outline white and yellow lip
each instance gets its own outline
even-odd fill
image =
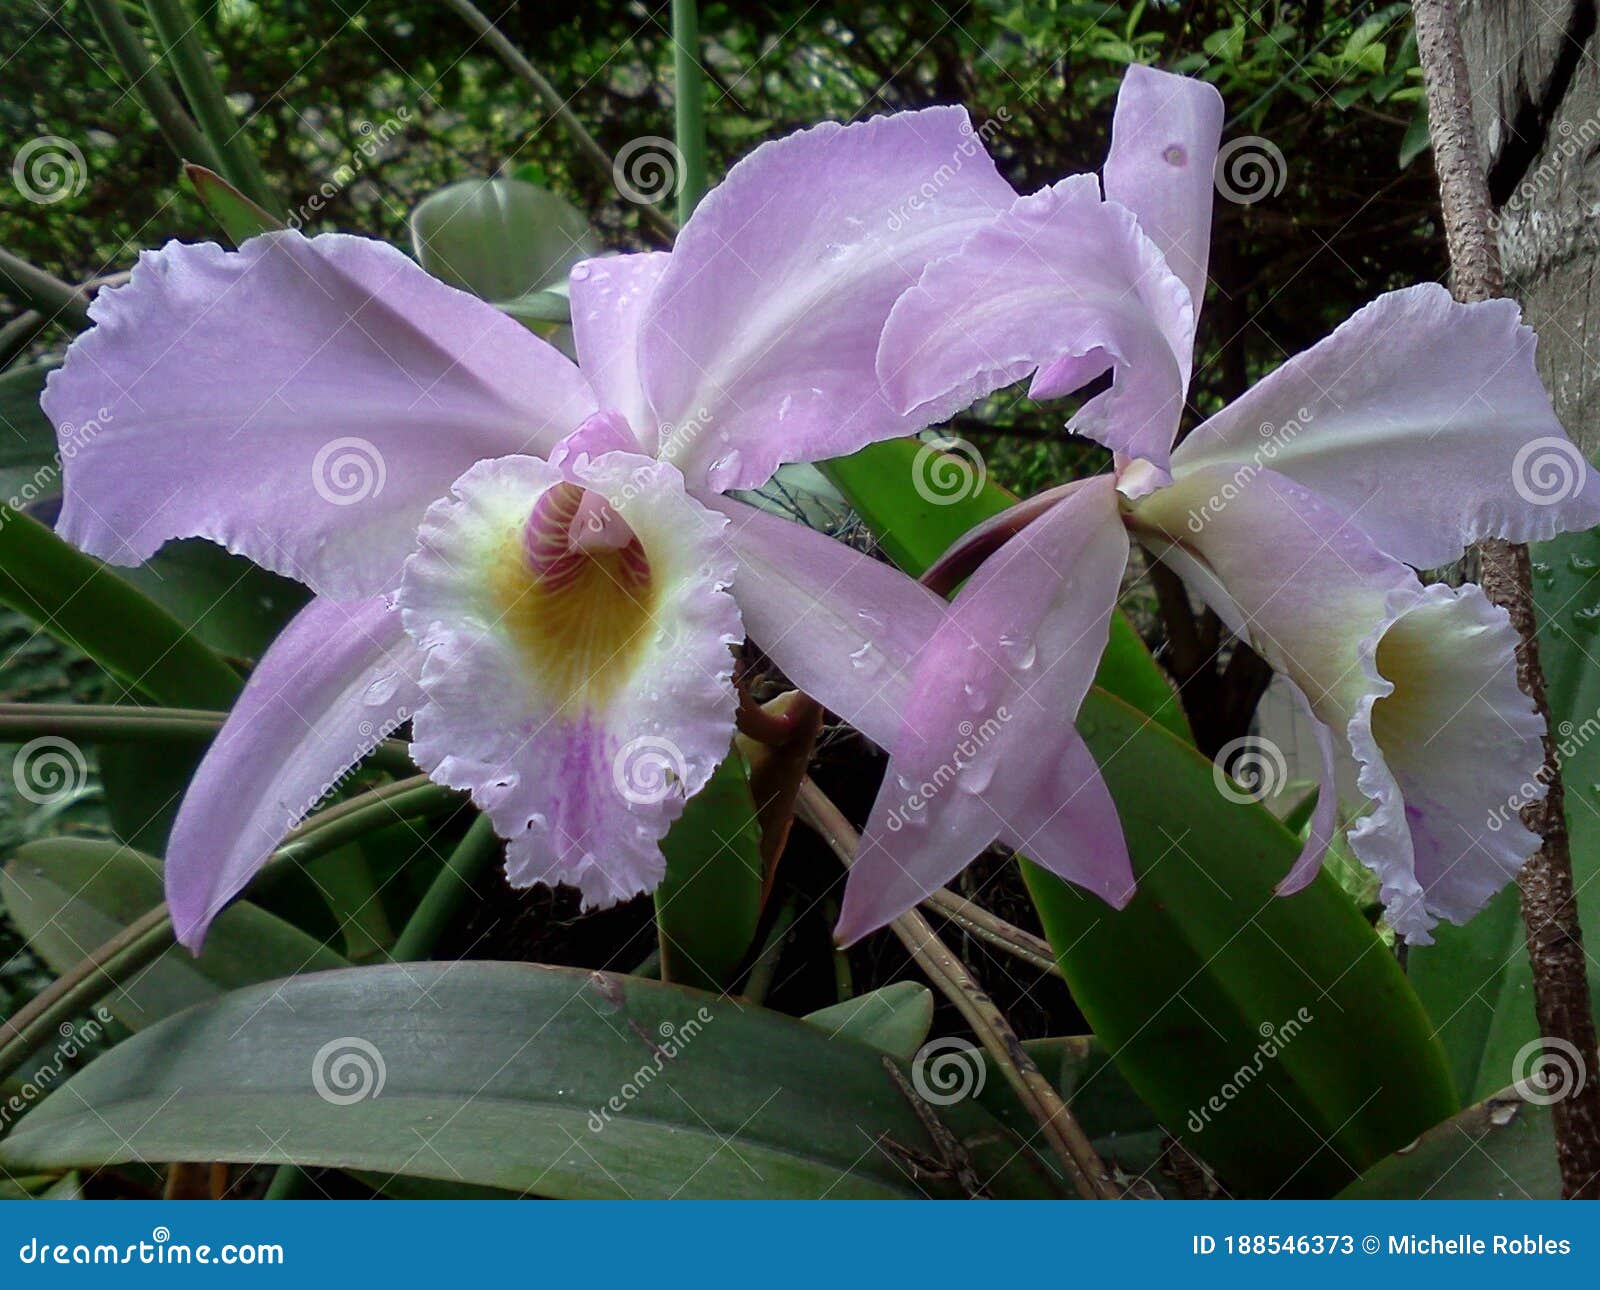
[[[687,495],[677,470],[632,452],[569,455],[560,466],[529,456],[480,462],[457,481],[451,497],[429,509],[398,597],[406,628],[425,655],[421,681],[428,700],[414,719],[413,757],[437,780],[468,790],[508,843],[508,876],[515,885],[563,882],[579,887],[588,906],[604,906],[654,887],[663,872],[658,840],[729,749],[735,705],[730,646],[743,638],[740,618],[728,589],[733,572],[720,535],[726,521]],[[631,762],[644,757],[654,778],[640,791]]]

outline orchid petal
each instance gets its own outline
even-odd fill
[[[944,420],[983,396],[1036,370],[1033,398],[1059,397],[1111,367],[1114,383],[1081,407],[1068,427],[1117,451],[1150,461],[1157,471],[1150,485],[1165,481],[1166,462],[1178,425],[1191,368],[1195,316],[1188,289],[1167,267],[1158,247],[1140,230],[1132,211],[1102,199],[1094,176],[1075,176],[1015,203],[1009,211],[970,237],[958,253],[932,265],[894,307],[880,341],[876,368],[894,406],[924,425]]]
[[[589,389],[571,362],[498,310],[433,279],[393,247],[356,237],[279,232],[252,239],[238,251],[175,243],[142,255],[127,286],[101,293],[90,308],[95,326],[72,344],[64,366],[51,376],[42,404],[59,433],[65,465],[61,534],[76,545],[114,563],[138,563],[174,536],[204,536],[328,595],[351,599],[393,588],[423,512],[476,459],[522,450],[543,452],[594,409]]]
[[[1110,148],[1103,170],[1105,197],[1134,211],[1144,232],[1164,254],[1171,271],[1188,287],[1196,317],[1203,307],[1214,195],[1214,168],[1224,117],[1222,98],[1214,87],[1197,79],[1134,64],[1128,68],[1117,97]]]
[[[898,736],[908,699],[915,657],[939,628],[947,609],[943,601],[903,573],[826,535],[725,496],[707,502],[731,521],[722,539],[738,566],[733,589],[749,636],[781,668],[789,680],[818,699],[875,742],[885,746]]]
[[[1305,713],[1318,753],[1318,795],[1301,852],[1286,876],[1277,885],[1276,894],[1283,896],[1295,894],[1309,886],[1321,872],[1322,862],[1332,842],[1336,828],[1338,797],[1336,774],[1336,751],[1332,731],[1316,714],[1303,690],[1284,678],[1297,707]]]
[[[1420,569],[1454,561],[1469,542],[1491,535],[1525,543],[1600,524],[1600,480],[1562,430],[1534,368],[1535,337],[1510,299],[1461,305],[1435,283],[1386,294],[1354,315],[1325,340],[1293,358],[1191,434],[1173,455],[1173,469],[1187,472],[1226,467],[1244,478],[1269,466],[1346,511],[1381,550]]]
[[[672,257],[661,251],[587,259],[574,266],[569,276],[572,328],[580,367],[603,409],[618,413],[633,429],[644,452],[655,454],[658,437],[640,379],[638,345],[640,324],[652,294]]]
[[[1182,474],[1175,485],[1139,503],[1133,523],[1183,545],[1219,579],[1247,619],[1252,645],[1306,692],[1316,717],[1344,734],[1360,767],[1357,784],[1374,809],[1349,832],[1352,851],[1380,877],[1389,922],[1405,938],[1425,944],[1436,920],[1464,921],[1513,875],[1538,842],[1516,819],[1516,806],[1541,795],[1542,723],[1515,681],[1515,635],[1504,612],[1488,603],[1478,588],[1423,587],[1409,568],[1372,545],[1354,518],[1288,478],[1263,470],[1240,485],[1224,466]]]
[[[288,625],[264,655],[193,778],[173,826],[165,864],[166,894],[178,940],[196,952],[217,913],[248,884],[286,834],[337,787],[348,770],[416,711],[422,697],[417,679],[421,663],[389,602],[380,596],[352,603],[315,598]]]
[[[823,460],[917,428],[885,400],[872,369],[875,346],[889,309],[930,260],[955,250],[965,236],[1008,206],[1015,194],[997,172],[964,108],[940,107],[885,116],[846,126],[829,122],[763,145],[733,168],[685,224],[645,314],[639,361],[657,423],[670,428],[672,449],[662,448],[698,489],[703,481],[716,491],[760,486],[782,462]]]
[[[587,907],[603,907],[656,887],[664,870],[659,840],[728,752],[734,729],[731,646],[743,638],[737,609],[725,588],[734,575],[719,532],[726,522],[688,497],[675,468],[636,454],[614,451],[597,457],[577,456],[562,467],[528,456],[480,462],[455,483],[452,497],[428,509],[418,551],[407,563],[399,597],[406,628],[426,655],[421,681],[427,696],[414,721],[413,757],[439,782],[468,790],[507,843],[507,875],[513,885],[566,883],[578,888]]]
[[[851,876],[836,936],[847,943],[885,923],[946,882],[997,837],[1027,845],[1040,865],[1118,904],[1133,892],[1133,876],[1119,821],[1096,767],[1072,725],[1105,647],[1130,546],[1118,512],[1114,482],[1108,475],[1091,482],[1022,531],[974,574],[920,654],[901,729]]]

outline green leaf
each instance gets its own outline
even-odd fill
[[[201,165],[190,163],[184,165],[185,178],[203,205],[235,247],[249,238],[266,232],[285,229],[284,223],[241,192],[215,172]]]
[[[23,845],[0,876],[0,898],[9,917],[34,951],[56,972],[64,972],[163,900],[161,862],[109,841],[56,838]],[[227,907],[214,923],[198,960],[182,949],[172,949],[122,987],[107,994],[105,1004],[119,1021],[138,1031],[194,1004],[213,1001],[233,989],[284,976],[344,966],[344,960],[299,930],[245,901]]]
[[[1385,1200],[1390,1199],[1561,1199],[1562,1191],[1550,1106],[1525,1102],[1515,1089],[1507,1089],[1427,1131],[1412,1145],[1376,1164],[1340,1194],[1341,1199]]]
[[[1399,168],[1403,170],[1409,167],[1416,158],[1430,148],[1431,142],[1426,99],[1420,96],[1416,101],[1415,111],[1401,142],[1398,158]]]
[[[25,615],[53,636],[94,659],[132,689],[165,706],[227,708],[243,684],[238,674],[167,612],[98,561],[75,550],[30,516],[0,507],[0,599]]]
[[[1216,793],[1211,762],[1103,690],[1087,699],[1078,723],[1116,802],[1140,889],[1127,908],[1119,912],[1029,864],[1023,870],[1075,1001],[1140,1097],[1238,1192],[1325,1195],[1456,1109],[1447,1066],[1428,1019],[1391,954],[1329,873],[1294,897],[1278,898],[1273,890],[1297,857],[1298,842],[1260,805],[1233,803]]]
[[[1580,921],[1588,928],[1600,923],[1600,819],[1596,805],[1600,773],[1600,671],[1592,663],[1600,628],[1600,529],[1564,535],[1533,546],[1534,596],[1539,628],[1539,646],[1566,794],[1566,812]],[[1528,1072],[1515,1068],[1522,1049],[1539,1036],[1517,889],[1513,885],[1498,893],[1483,912],[1462,927],[1444,924],[1435,929],[1435,945],[1413,947],[1408,956],[1408,974],[1440,1032],[1460,1094],[1468,1102],[1485,1098]],[[1590,989],[1600,999],[1600,972],[1591,961]],[[1508,802],[1500,818],[1508,822],[1517,815],[1518,804]]]
[[[667,871],[654,896],[662,954],[662,972],[665,980],[715,990],[729,988],[753,941],[761,915],[764,871],[761,855],[761,830],[744,760],[736,749],[724,760],[703,789],[692,798],[661,844]]]
[[[902,569],[919,576],[965,532],[1012,506],[1018,499],[1001,487],[979,476],[957,497],[942,496],[936,501],[932,490],[917,490],[913,481],[930,476],[926,466],[919,467],[918,458],[927,446],[911,438],[874,444],[851,455],[824,463],[821,470],[857,511],[888,557]],[[1190,738],[1187,723],[1176,695],[1125,616],[1119,612],[1112,617],[1110,638],[1096,682],[1135,706],[1180,738]],[[952,465],[971,471],[971,463],[955,457]]]
[[[410,225],[415,252],[423,267],[440,280],[506,307],[531,294],[565,283],[568,270],[579,260],[597,253],[598,247],[581,212],[559,195],[516,178],[459,181],[428,196],[411,212]]]
[[[931,990],[917,982],[901,981],[807,1014],[804,1019],[830,1036],[844,1036],[870,1045],[908,1062],[927,1038],[934,1016],[934,1000]]]
[[[953,1194],[953,1181],[907,1163],[940,1154],[877,1051],[763,1009],[637,978],[525,964],[464,962],[355,968],[251,987],[165,1021],[117,1046],[37,1105],[0,1145],[0,1163],[13,1174],[83,1162],[208,1160],[317,1165],[425,1177],[553,1197],[909,1197]],[[999,1196],[1042,1196],[1055,1192],[1022,1144],[971,1101],[936,1109]]]
[[[57,365],[51,361],[12,367],[0,375],[0,470],[49,466],[49,473],[35,486],[39,496],[59,490],[59,473],[55,465],[57,442],[54,430],[39,405],[47,376]],[[20,498],[24,504],[33,498]]]
[[[266,570],[204,538],[168,542],[146,563],[119,571],[120,576],[166,610],[192,635],[219,654],[242,659],[258,659],[290,619],[309,599],[310,592],[300,583]]]

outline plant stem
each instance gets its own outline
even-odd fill
[[[219,83],[205,51],[195,33],[197,23],[182,0],[145,0],[145,8],[201,131],[210,142],[221,173],[236,187],[270,212],[281,216],[281,208],[263,173],[238,120]]]
[[[700,46],[697,0],[672,0],[672,29],[674,57],[676,143],[682,164],[677,193],[678,224],[685,224],[706,191],[707,181],[704,82],[699,60]]]
[[[1540,850],[1526,862],[1518,877],[1540,1034],[1578,1054],[1582,1080],[1552,1107],[1557,1153],[1566,1197],[1600,1199],[1600,1068],[1581,927],[1576,903],[1562,782],[1543,673],[1539,661],[1529,556],[1526,546],[1489,538],[1479,544],[1482,588],[1492,601],[1506,609],[1519,636],[1517,679],[1544,722],[1544,798],[1522,808],[1523,823],[1541,839]],[[1465,55],[1454,0],[1413,0],[1418,49],[1427,91],[1431,134],[1456,298],[1470,303],[1504,295],[1504,282],[1486,179],[1479,158]]]
[[[742,995],[752,1003],[763,1004],[771,986],[784,949],[788,942],[797,911],[791,899],[783,905],[776,916],[767,938],[750,969]]]
[[[922,901],[926,907],[955,923],[968,933],[1010,954],[1043,972],[1058,976],[1062,975],[1053,951],[1047,941],[1012,925],[979,906],[944,888],[939,888]]]
[[[1058,1092],[1026,1054],[1015,1031],[960,960],[940,940],[920,913],[912,911],[895,920],[890,926],[930,981],[958,1008],[1039,1128],[1079,1193],[1086,1199],[1113,1199],[1118,1196],[1107,1169]],[[808,779],[801,786],[796,813],[820,834],[847,868],[853,863],[859,838],[838,807]]]
[[[21,1065],[60,1025],[83,1012],[121,982],[157,958],[174,944],[168,909],[164,903],[143,914],[40,992],[13,1016],[0,1024],[0,1079]]]
[[[0,743],[12,738],[26,739],[42,735],[56,735],[98,744],[120,744],[153,741],[207,744],[226,721],[227,712],[205,709],[105,704],[29,703],[0,703]],[[388,738],[369,754],[374,765],[401,776],[414,770],[406,741]]]
[[[391,952],[392,959],[400,962],[424,959],[429,956],[443,931],[456,915],[477,879],[501,853],[501,844],[487,815],[478,815],[459,844],[455,847],[406,923]]]
[[[513,73],[533,89],[553,118],[567,130],[583,155],[608,184],[616,186],[614,159],[595,139],[568,106],[567,102],[554,86],[470,0],[440,0],[443,4],[464,20]],[[673,222],[650,205],[640,206],[641,216],[655,226],[658,232],[670,239],[676,232]]]
[[[24,306],[38,311],[45,319],[71,331],[81,330],[89,325],[87,296],[80,290],[0,248],[0,291]]]
[[[217,170],[221,163],[215,150],[180,103],[155,64],[144,41],[130,26],[123,15],[119,0],[85,0],[116,60],[130,79],[132,91],[150,114],[165,139],[180,161],[193,161]]]

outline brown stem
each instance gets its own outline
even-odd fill
[[[1564,798],[1543,673],[1539,661],[1527,546],[1490,538],[1479,544],[1482,588],[1492,601],[1506,609],[1519,635],[1518,681],[1545,723],[1543,781],[1549,787],[1544,799],[1523,807],[1523,822],[1542,839],[1540,848],[1518,875],[1538,1021],[1543,1036],[1578,1053],[1586,1079],[1552,1108],[1564,1195],[1573,1198],[1600,1198],[1600,1068],[1564,811]],[[1467,68],[1454,0],[1413,0],[1419,55],[1427,90],[1431,133],[1456,298],[1469,302],[1496,298],[1505,292],[1487,182],[1481,165],[1473,120]]]
[[[891,927],[928,979],[957,1007],[1033,1119],[1083,1198],[1115,1199],[1118,1195],[1108,1170],[1057,1091],[1027,1055],[1011,1025],[956,955],[945,946],[922,915],[914,910],[893,921]],[[809,779],[801,785],[796,814],[819,833],[847,868],[854,861],[859,837],[837,806]]]

